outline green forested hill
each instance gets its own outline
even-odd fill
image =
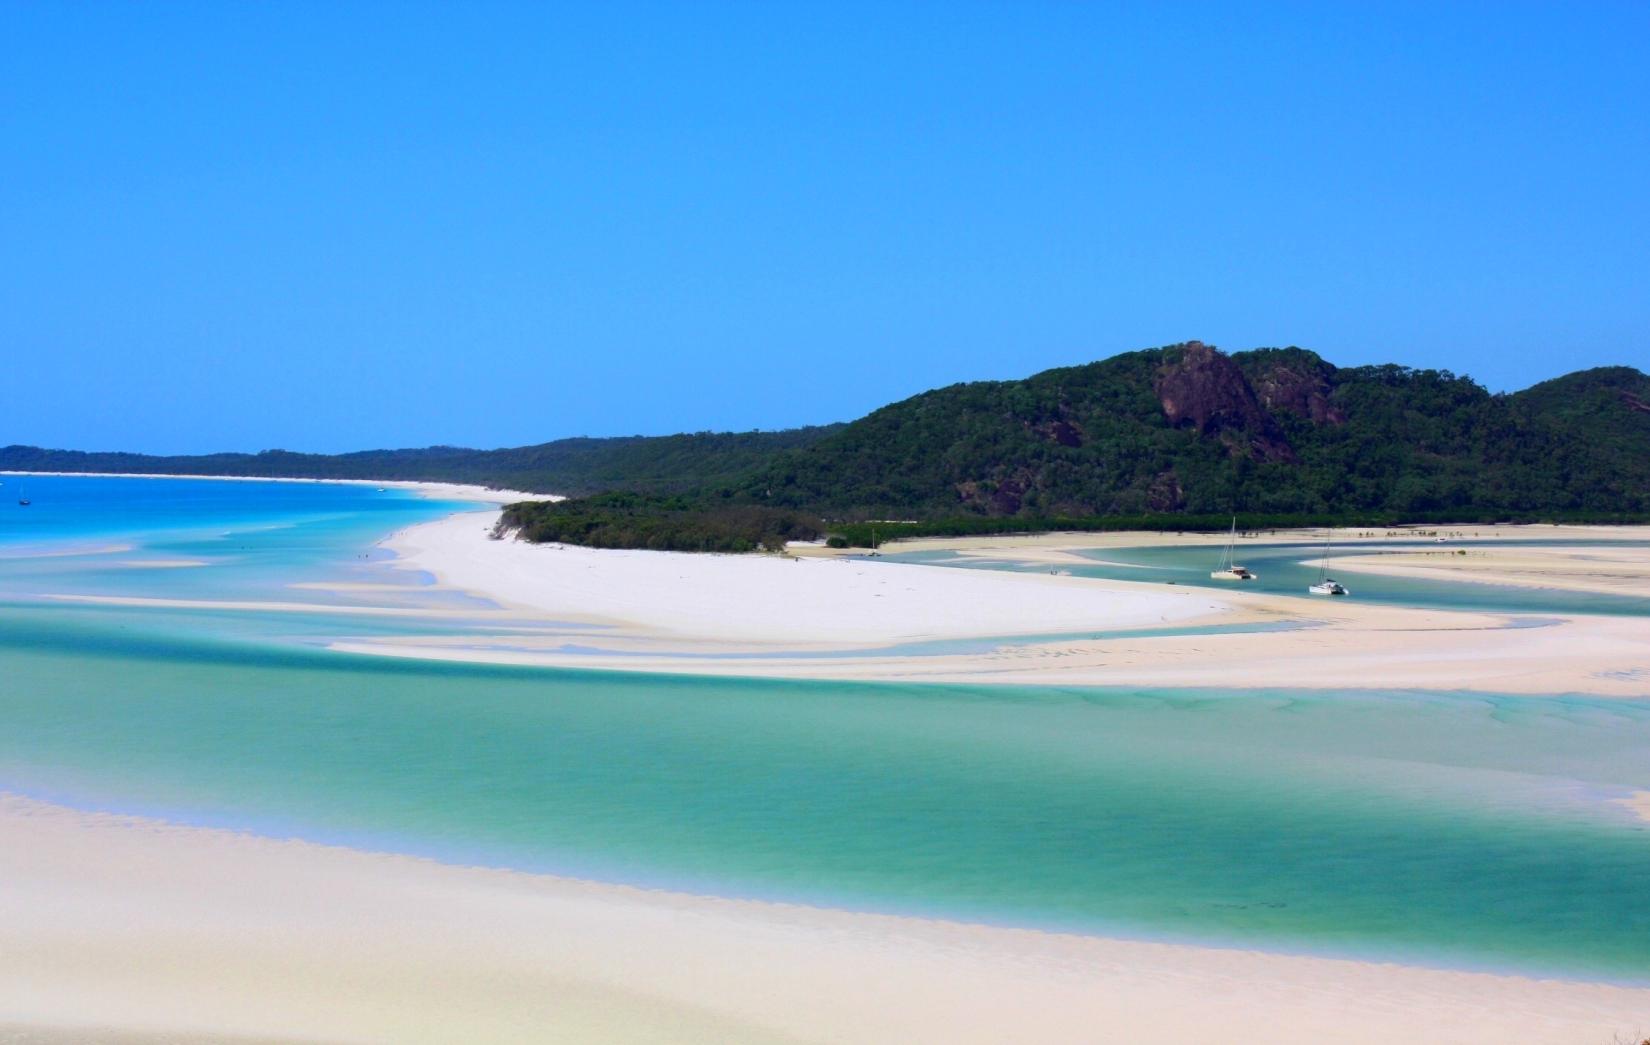
[[[1299,347],[1225,354],[1196,341],[1043,372],[1022,380],[957,384],[886,406],[849,424],[780,432],[566,440],[492,452],[444,447],[325,456],[273,452],[170,458],[50,451],[14,446],[0,450],[0,468],[16,469],[445,480],[595,497],[557,506],[523,507],[509,517],[523,532],[554,540],[646,547],[738,548],[867,519],[943,520],[951,528],[1055,525],[1103,517],[1203,519],[1229,515],[1331,519],[1650,516],[1650,377],[1630,367],[1603,368],[1570,374],[1510,395],[1493,395],[1466,376],[1390,365],[1340,368]]]
[[[1195,342],[1045,372],[1020,381],[968,383],[936,390],[881,409],[808,447],[781,454],[739,489],[751,499],[843,516],[1083,516],[1149,513],[1445,513],[1455,510],[1650,512],[1650,377],[1624,366],[1572,374],[1513,395],[1492,395],[1465,376],[1393,366],[1338,368],[1302,349],[1265,349],[1228,355]]]
[[[660,437],[572,438],[526,447],[490,450],[449,447],[366,451],[336,455],[302,454],[276,450],[253,454],[229,453],[167,457],[114,452],[90,453],[16,445],[0,448],[0,470],[264,476],[275,478],[339,478],[459,482],[526,491],[579,495],[612,489],[675,492],[730,482],[743,477],[777,452],[808,446],[841,426],[825,426],[770,432],[684,434]]]

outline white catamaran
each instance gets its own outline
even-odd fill
[[[1257,576],[1244,567],[1235,563],[1236,520],[1234,514],[1230,536],[1219,568],[1210,574],[1212,579],[1230,581],[1253,581]]]
[[[1349,591],[1341,583],[1327,576],[1327,568],[1330,551],[1330,542],[1332,538],[1332,529],[1326,533],[1323,556],[1320,560],[1320,569],[1317,583],[1310,585],[1308,589],[1309,593],[1317,595],[1342,596],[1349,596]]]

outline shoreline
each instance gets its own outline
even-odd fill
[[[1352,554],[1359,543],[1413,542],[1455,548],[1466,542],[1525,541],[1557,542],[1587,540],[1650,542],[1650,525],[1615,524],[1591,525],[1561,523],[1501,523],[1493,524],[1425,524],[1383,527],[1286,528],[1239,532],[1236,543],[1240,551],[1246,544],[1269,545],[1286,544],[1321,545],[1331,533],[1335,555]],[[1018,556],[1076,548],[1102,549],[1160,544],[1219,547],[1228,542],[1228,533],[1160,530],[1134,531],[1051,531],[1034,533],[945,537],[899,538],[882,546],[905,552],[958,551],[981,554],[1004,550]],[[809,545],[806,554],[824,556],[863,554],[864,549],[833,549]]]
[[[1601,567],[1605,549],[1569,545],[1555,539],[1551,547],[1505,549],[1461,548],[1454,551],[1359,553],[1335,557],[1330,564],[1334,569],[1348,573],[1447,581],[1455,579],[1528,589],[1547,589],[1633,597],[1650,593],[1650,553],[1645,553],[1641,561],[1613,561]],[[1318,565],[1321,560],[1312,560],[1303,565]]]
[[[1232,607],[1217,593],[1083,582],[1048,575],[941,570],[916,564],[758,554],[745,555],[598,549],[486,537],[492,526],[475,524],[483,512],[463,512],[401,529],[379,543],[397,556],[388,566],[430,573],[445,587],[464,591],[521,614],[614,627],[625,638],[650,642],[662,650],[718,649],[739,643],[756,649],[830,649],[844,646],[1147,627],[1231,620]]]
[[[474,866],[65,806],[0,791],[0,1037],[43,1042],[351,1041],[960,1042],[1116,1040],[1151,1045],[1207,1040],[1373,1045],[1401,1041],[1479,1045],[1601,1043],[1650,1027],[1650,983],[1590,979],[1056,931],[681,892]],[[1577,671],[1650,667],[1650,638],[1641,619],[1576,618],[1541,628],[1508,629],[1501,615],[1320,603],[1298,598],[1059,576],[1047,569],[1092,534],[1028,545],[1032,573],[953,569],[873,560],[610,552],[488,540],[492,509],[464,509],[381,540],[399,558],[362,567],[435,573],[434,592],[467,591],[501,608],[393,609],[357,579],[340,582],[370,603],[336,613],[462,618],[467,629],[431,624],[432,635],[332,645],[361,653],[680,673],[943,682],[1285,688],[1342,677],[1374,684],[1395,677],[1546,694]],[[932,656],[866,653],[833,659],[783,660],[786,649],[831,650],[870,637],[948,641],[1014,625],[1040,635],[1072,620],[1107,634]],[[314,613],[317,604],[69,596],[70,601]],[[1152,629],[1297,621],[1317,621],[1298,631],[1150,636]],[[1603,695],[1643,697],[1650,689],[1645,678],[1592,679]],[[628,650],[604,657],[555,651],[570,640]],[[529,621],[542,640],[501,626],[491,649],[482,624]],[[1637,791],[1613,801],[1644,820],[1650,796]],[[602,624],[601,631],[555,628],[569,619]],[[980,554],[1003,555],[999,540],[974,542]],[[737,660],[752,648],[779,660]]]
[[[499,504],[528,500],[563,500],[561,495],[533,493],[468,484],[409,480],[380,480],[337,478],[282,477],[147,473],[35,471],[0,470],[0,476],[28,476],[198,480],[240,482],[272,482],[353,485],[410,490],[427,499],[457,499]]]
[[[1067,534],[913,542],[902,550],[944,549],[961,554],[1010,559],[1038,568],[1033,572],[969,570],[851,557],[810,545],[795,556],[722,556],[604,550],[487,539],[474,511],[403,529],[379,543],[397,555],[385,568],[417,570],[434,578],[436,590],[463,592],[529,618],[601,626],[603,642],[591,649],[588,634],[430,636],[339,640],[331,647],[345,652],[438,660],[679,674],[908,682],[1251,689],[1322,688],[1324,679],[1353,680],[1375,688],[1598,696],[1631,699],[1650,698],[1650,633],[1641,618],[1475,612],[1413,607],[1057,575],[1075,549],[1145,543],[1219,544],[1219,535]],[[966,639],[1003,640],[995,649],[911,654],[896,647],[912,642]],[[1293,538],[1304,546],[1322,540],[1322,533],[1301,532]],[[1574,528],[1553,528],[1554,540],[1575,540]],[[1196,631],[1211,625],[1240,627],[1218,634]]]
[[[0,898],[9,947],[0,950],[0,1010],[11,1024],[68,1040],[94,1026],[201,1041],[231,1035],[286,1040],[547,1040],[957,1042],[1119,1040],[1148,1043],[1236,1039],[1282,1043],[1427,1041],[1495,1044],[1599,1041],[1639,1030],[1650,1007],[1650,987],[1072,934],[694,895],[479,868],[73,809],[0,793],[0,870],[11,887]]]

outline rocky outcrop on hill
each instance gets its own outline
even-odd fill
[[[1251,354],[1257,359],[1247,370],[1248,379],[1259,403],[1269,412],[1291,414],[1310,420],[1315,424],[1342,425],[1348,420],[1345,412],[1331,400],[1334,367],[1311,353],[1300,350],[1265,350]]]
[[[1174,427],[1191,427],[1201,435],[1218,437],[1232,455],[1243,455],[1266,461],[1296,461],[1296,454],[1273,417],[1263,408],[1240,368],[1231,358],[1195,340],[1165,352],[1165,362],[1158,368],[1153,385],[1165,416]]]

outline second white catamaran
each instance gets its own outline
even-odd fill
[[[1327,570],[1332,534],[1332,529],[1326,533],[1323,556],[1320,560],[1320,569],[1317,583],[1310,585],[1308,589],[1309,593],[1317,595],[1346,596],[1350,594],[1348,589],[1339,582],[1327,576]]]

